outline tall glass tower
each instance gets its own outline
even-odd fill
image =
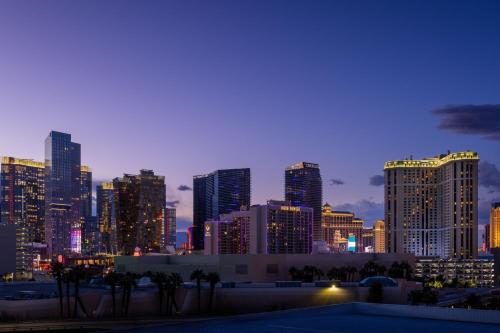
[[[45,219],[46,223],[45,236],[49,255],[53,257],[60,255],[67,256],[75,252],[80,252],[79,244],[81,244],[81,153],[80,144],[72,142],[70,134],[52,131],[45,141],[45,190],[46,198]]]
[[[321,240],[322,197],[322,179],[320,173],[319,164],[300,162],[287,167],[285,171],[285,200],[290,202],[291,206],[306,207],[313,208],[313,241]]]
[[[240,169],[233,169],[217,170],[207,175],[194,176],[193,181],[193,245],[195,250],[200,250],[204,248],[204,224],[207,220],[214,219],[218,219],[219,215],[226,214],[243,209],[249,209],[251,200],[251,177],[249,168],[242,168]]]

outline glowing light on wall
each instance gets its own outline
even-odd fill
[[[353,252],[357,251],[356,250],[356,238],[354,234],[350,234],[348,238],[348,251]]]
[[[81,230],[79,229],[73,229],[71,232],[71,251],[75,253],[81,253]]]

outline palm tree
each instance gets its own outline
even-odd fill
[[[183,281],[181,276],[179,276],[181,275],[175,272],[170,274],[169,278],[170,284],[170,290],[171,296],[170,296],[172,303],[171,303],[177,313],[179,310],[176,300],[176,291],[178,287],[182,285]]]
[[[58,262],[53,262],[52,265],[52,276],[56,279],[57,283],[59,302],[60,314],[62,320],[63,317],[63,290],[62,283],[64,271],[64,266],[62,263]]]
[[[201,314],[201,282],[205,277],[204,271],[200,269],[196,269],[198,270],[193,271],[190,277],[191,281],[195,280],[196,282],[197,291],[198,301],[198,313]]]
[[[110,286],[110,290],[112,298],[112,311],[113,319],[116,315],[116,287],[120,280],[120,276],[116,273],[115,272],[111,272],[106,275],[105,279],[105,283]]]
[[[209,308],[209,312],[212,312],[212,308],[216,284],[220,282],[220,277],[218,273],[216,272],[209,272],[206,277],[206,279],[209,283],[210,287],[210,291]]]
[[[66,295],[67,313],[67,317],[70,318],[71,317],[70,298],[70,285],[73,279],[73,273],[71,268],[67,267],[66,267],[63,274],[63,281],[65,282],[66,288]]]
[[[81,266],[77,266],[73,268],[72,272],[73,272],[72,276],[74,285],[74,308],[73,317],[76,318],[77,316],[78,304],[81,308],[84,314],[87,315],[87,313],[84,306],[82,301],[79,295],[79,292],[80,280],[84,278],[85,276],[85,272]]]
[[[159,311],[160,315],[162,314],[163,302],[164,290],[164,286],[166,282],[167,278],[166,274],[164,273],[158,272],[154,274],[152,278],[153,282],[155,282],[158,288],[159,300]],[[168,308],[168,303],[167,306]]]
[[[325,275],[323,271],[320,269],[316,267],[312,267],[314,268],[314,275],[317,279],[318,280],[319,280]]]
[[[332,267],[327,273],[327,277],[331,280],[341,280],[341,272],[338,268],[334,267]]]
[[[127,272],[123,278],[121,280],[121,284],[123,289],[122,298],[122,312],[125,316],[126,317],[128,316],[128,312],[130,301],[132,289],[133,286],[135,286],[135,277],[132,273],[128,272]]]
[[[302,271],[293,266],[291,267],[290,267],[289,271],[288,271],[293,281],[298,281],[302,280],[302,275],[303,275]]]

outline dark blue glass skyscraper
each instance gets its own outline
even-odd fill
[[[218,218],[220,214],[225,214],[239,210],[243,207],[249,208],[251,200],[251,180],[249,167],[240,169],[235,169],[217,170],[207,175],[195,176],[193,179],[193,245],[195,250],[199,250],[203,249],[204,237],[204,223],[208,220]]]
[[[322,193],[322,181],[320,173],[319,165],[313,163],[301,162],[287,167],[285,171],[285,200],[290,202],[292,206],[300,206],[309,207],[314,209],[313,228],[313,240],[320,240],[321,236]]]
[[[48,253],[53,257],[60,255],[67,256],[73,252],[78,251],[77,246],[78,239],[81,238],[81,183],[80,179],[81,175],[81,159],[80,144],[72,142],[70,134],[52,131],[45,141],[45,187],[46,201],[45,218],[46,224],[45,237],[48,248]]]

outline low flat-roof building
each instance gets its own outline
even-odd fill
[[[361,254],[345,253],[337,253],[333,254],[285,254],[209,255],[149,255],[136,257],[132,256],[115,256],[115,267],[117,272],[143,273],[148,271],[155,272],[178,272],[185,281],[189,281],[191,273],[197,269],[201,269],[205,272],[219,272],[222,281],[232,281],[241,282],[245,281],[258,282],[271,282],[290,279],[289,271],[291,267],[301,268],[307,265],[316,267],[326,272],[333,267],[354,266],[359,270],[370,260],[382,265],[389,267],[395,262],[407,261],[414,269],[415,257],[410,254],[387,254],[365,253]]]
[[[455,278],[461,281],[471,282],[479,287],[493,287],[495,283],[495,264],[493,258],[487,259],[451,259],[429,258],[417,258],[415,266],[415,276],[424,279],[435,278],[442,275],[446,281],[450,281]]]

